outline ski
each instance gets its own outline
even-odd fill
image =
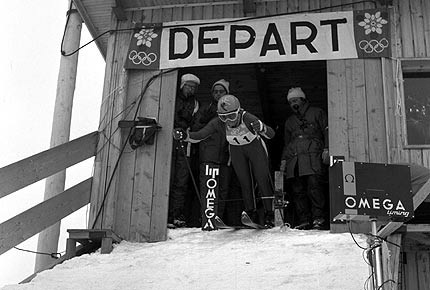
[[[241,220],[242,224],[243,224],[249,227],[256,229],[265,229],[267,228],[259,224],[253,222],[251,218],[249,216],[245,211],[243,211],[241,216]]]
[[[222,220],[220,217],[216,216],[213,221],[214,226],[218,229],[227,229],[236,230],[247,229],[251,229],[253,228],[245,225],[235,226],[226,225]]]
[[[236,227],[226,225],[222,220],[220,217],[216,216],[215,217],[213,221],[215,227],[219,229],[236,229]]]

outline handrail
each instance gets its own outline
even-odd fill
[[[4,167],[0,169],[0,199],[24,187],[50,176],[71,166],[96,155],[99,132],[96,131],[61,145],[52,148],[19,161]],[[63,218],[76,211],[90,202],[91,187],[93,178],[91,177],[84,181],[47,200],[46,200],[0,224],[0,255],[57,222]]]
[[[92,177],[43,202],[0,224],[0,255],[48,227],[54,224],[60,220],[84,206],[90,202],[90,194],[92,181]]]
[[[99,132],[93,132],[84,136],[42,152],[4,167],[0,169],[0,198],[1,198],[29,185],[52,175],[71,166],[87,159],[95,155],[97,147]]]

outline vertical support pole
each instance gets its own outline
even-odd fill
[[[382,262],[381,251],[381,246],[379,241],[375,239],[375,243],[371,246],[374,248],[374,254],[375,260],[374,258],[375,278],[376,282],[375,289],[379,289],[383,282]],[[372,234],[373,236],[377,236],[377,221],[374,217],[370,220],[371,224]]]
[[[274,196],[274,215],[275,213],[274,220],[275,226],[283,226],[285,222],[284,217],[285,202],[284,199],[284,177],[283,172],[279,171],[275,171],[274,174],[275,198]]]
[[[66,259],[70,259],[76,256],[76,243],[75,239],[69,238],[68,238],[66,242]]]
[[[61,56],[59,73],[57,83],[57,89],[52,128],[50,146],[51,148],[69,141],[73,99],[75,87],[78,61],[78,53],[70,56]],[[82,24],[82,20],[74,5],[70,6],[71,0],[68,6],[72,8],[67,12],[68,18],[62,50],[69,53],[78,49],[80,42]],[[60,231],[60,222],[57,222],[39,234],[37,251],[47,253],[56,253],[58,249],[58,242]],[[45,188],[44,201],[64,191],[66,172],[65,170],[46,179]],[[43,271],[54,259],[47,255],[36,255],[35,272]]]

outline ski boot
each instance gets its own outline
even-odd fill
[[[264,227],[269,228],[273,228],[274,226],[274,211],[266,211],[264,217]]]
[[[325,228],[325,219],[321,218],[316,218],[313,222],[313,224],[312,229],[317,230],[324,230]]]

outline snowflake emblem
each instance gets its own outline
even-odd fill
[[[370,34],[371,32],[375,32],[379,34],[382,34],[382,29],[383,25],[388,23],[389,22],[381,17],[381,13],[379,11],[374,14],[365,13],[365,17],[363,21],[359,22],[358,25],[363,27],[366,35]]]
[[[135,33],[133,37],[137,38],[137,46],[146,45],[149,49],[151,46],[151,42],[154,38],[158,37],[158,34],[154,33],[153,29],[141,29],[139,33]]]

